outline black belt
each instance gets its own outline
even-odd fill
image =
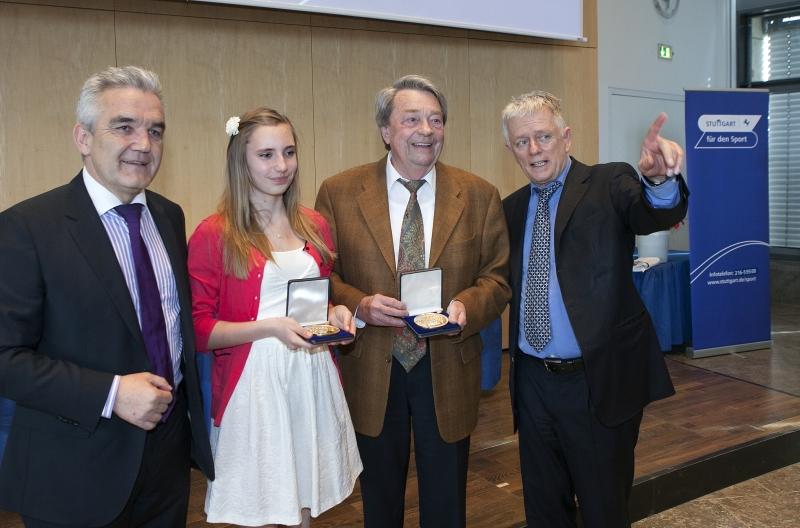
[[[539,358],[522,352],[520,355],[543,365],[545,369],[549,372],[557,374],[566,374],[584,370],[584,363],[582,358],[565,359],[559,358]]]

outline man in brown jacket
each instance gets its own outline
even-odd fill
[[[351,169],[323,181],[315,206],[330,222],[338,255],[332,279],[334,303],[347,305],[364,325],[353,344],[344,347],[340,362],[344,387],[357,434],[364,470],[360,478],[366,528],[402,527],[412,424],[420,500],[420,526],[465,527],[467,465],[470,433],[476,425],[479,396],[481,339],[478,331],[499,316],[511,295],[505,276],[509,250],[507,232],[497,189],[477,176],[437,161],[443,146],[447,111],[445,97],[428,79],[407,75],[377,94],[376,120],[389,155],[376,162]],[[398,272],[431,267],[442,268],[442,301],[451,321],[462,327],[460,333],[417,340],[405,328],[406,307],[399,299]]]

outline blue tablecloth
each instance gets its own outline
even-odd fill
[[[196,354],[198,370],[201,383],[201,388],[206,425],[209,431],[212,423],[211,412],[211,383],[212,361],[213,355],[209,353]]]
[[[481,332],[481,336],[483,343],[483,349],[481,357],[481,390],[491,390],[497,383],[501,376],[501,363],[502,351],[501,328],[501,319],[497,319],[483,330]]]
[[[639,292],[655,326],[661,348],[665,352],[671,351],[674,346],[691,344],[691,307],[689,283],[689,253],[670,252],[667,262],[659,264],[643,272],[633,273],[634,284]]]
[[[2,456],[9,432],[13,415],[15,405],[13,401],[1,398],[0,399],[0,461]]]

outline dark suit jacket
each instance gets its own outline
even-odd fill
[[[616,163],[587,166],[573,159],[558,206],[554,234],[556,271],[567,312],[583,356],[592,403],[597,417],[606,425],[613,426],[635,416],[649,402],[669,396],[674,392],[652,322],[632,282],[632,256],[635,234],[646,234],[671,227],[686,215],[688,191],[681,177],[681,203],[673,209],[656,209],[650,206],[634,168],[627,164]],[[511,240],[510,274],[512,293],[509,342],[512,370],[510,380],[513,406],[514,398],[513,365],[518,346],[524,228],[531,190],[529,184],[505,198],[503,205]]]
[[[437,162],[434,222],[429,265],[443,269],[442,301],[446,306],[453,297],[461,300],[466,307],[467,325],[459,336],[439,336],[429,339],[434,400],[439,431],[445,441],[452,442],[465,438],[475,428],[480,392],[480,330],[500,315],[510,296],[505,274],[508,260],[508,238],[498,191],[494,186],[472,174]],[[334,303],[343,304],[353,311],[364,296],[377,293],[399,298],[386,183],[386,157],[377,162],[354,168],[325,180],[319,189],[316,207],[329,221],[338,255],[331,277]],[[354,343],[345,347],[340,362],[344,388],[356,432],[376,437],[382,430],[388,395],[392,360],[391,345],[394,328],[368,326],[358,332]]]
[[[71,183],[21,203],[0,214],[0,395],[18,403],[0,470],[0,507],[47,521],[85,526],[109,523],[121,511],[129,497],[140,466],[147,432],[116,418],[100,418],[114,376],[149,370],[149,365],[135,311],[125,280],[109,239],[79,174]],[[182,371],[191,419],[193,460],[213,479],[213,466],[203,416],[197,371],[186,261],[184,218],[179,206],[148,190],[146,199],[171,261],[180,301],[183,344]]]

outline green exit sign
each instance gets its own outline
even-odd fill
[[[669,60],[673,60],[673,50],[671,46],[666,44],[662,44],[658,43],[658,55],[660,59]]]

